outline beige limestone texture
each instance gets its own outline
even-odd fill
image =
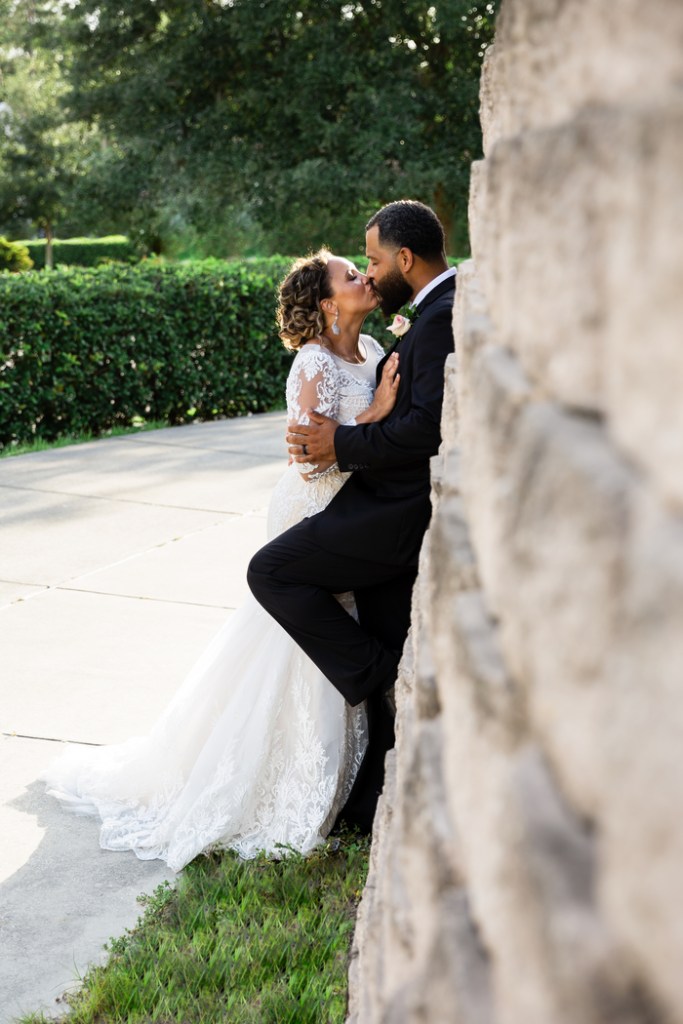
[[[680,90],[683,43],[683,6],[674,0],[651,0],[646,9],[636,0],[616,0],[612,4],[599,0],[511,0],[500,5],[493,56],[484,69],[484,109],[482,115],[487,141],[487,157],[498,138],[518,136],[546,126],[571,120],[582,109],[598,105],[638,107],[645,97],[657,102]]]
[[[442,439],[442,451],[452,450],[457,443],[458,425],[457,394],[457,359],[454,352],[447,357],[445,368],[444,402],[441,429]],[[434,475],[438,476],[441,467],[436,463]]]
[[[681,698],[681,667],[683,663],[683,520],[666,512],[653,494],[642,488],[634,501],[633,522],[626,555],[620,634],[609,655],[609,715],[602,739],[606,766],[605,800],[600,819],[605,870],[599,882],[606,909],[624,943],[639,964],[644,978],[651,979],[676,1013],[675,1020],[683,1019],[683,983],[680,967],[683,951],[683,926],[678,908],[683,904],[683,831],[679,812],[683,802],[680,755],[683,732],[683,702]]]
[[[608,797],[602,791],[604,773],[602,737],[607,697],[604,686],[607,657],[617,638],[629,517],[630,475],[610,447],[599,424],[567,414],[548,404],[534,404],[524,412],[507,472],[509,496],[501,542],[501,628],[507,664],[526,689],[533,723],[551,743],[555,756],[561,759],[568,784],[583,813],[590,814]]]
[[[614,226],[612,247],[606,265],[604,302],[610,313],[605,319],[605,404],[609,428],[617,444],[651,477],[666,504],[683,513],[683,340],[681,326],[683,313],[683,93],[676,100],[638,111],[628,121],[628,145],[622,148],[623,169],[620,182],[622,216]]]
[[[618,440],[654,474],[666,493],[680,502],[683,493],[680,421],[664,419],[663,409],[678,409],[672,393],[680,376],[683,349],[672,326],[681,312],[683,285],[679,240],[683,229],[683,191],[680,186],[680,169],[683,164],[683,97],[665,104],[624,110],[604,109],[584,111],[571,122],[500,142],[489,160],[475,164],[470,205],[473,252],[500,343],[515,351],[529,377],[550,397],[572,408],[608,414]]]
[[[481,344],[485,334],[469,331],[465,322],[460,347],[462,370],[459,378],[461,491],[477,559],[478,568],[492,611],[498,613],[503,589],[504,551],[503,535],[505,510],[510,502],[509,466],[521,413],[532,393],[519,365],[506,349],[494,344]]]

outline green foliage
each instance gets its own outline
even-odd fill
[[[0,236],[0,270],[16,272],[28,270],[33,267],[34,262],[31,258],[28,247],[22,243],[8,241],[4,236]]]
[[[95,145],[95,134],[92,128],[67,116],[63,105],[66,88],[61,69],[52,52],[32,49],[22,50],[10,35],[11,23],[0,26],[0,77],[3,87],[0,108],[0,224],[14,232],[28,225],[43,228],[50,238],[56,224],[66,216],[73,188]],[[21,17],[20,5],[15,5],[12,15],[14,19]],[[17,32],[22,35],[27,25],[21,25]]]
[[[62,54],[63,106],[71,122],[91,126],[100,144],[88,147],[70,195],[72,206],[84,218],[124,224],[128,234],[151,251],[183,256],[302,250],[325,242],[340,252],[358,246],[367,216],[382,203],[407,195],[433,204],[447,228],[451,252],[467,252],[466,213],[470,163],[480,155],[478,91],[482,57],[492,38],[497,0],[353,0],[267,0],[142,0],[124,7],[116,0],[82,0],[78,3],[36,5],[30,0],[15,0],[13,11],[22,14],[33,46]]]
[[[100,238],[74,238],[53,240],[54,258],[54,265],[90,267],[109,262],[134,262],[137,258],[137,253],[127,236],[113,235]],[[19,243],[26,248],[32,259],[36,269],[43,269],[45,265],[45,239],[23,241]]]
[[[0,275],[0,444],[7,445],[38,438],[49,440],[68,434],[87,432],[97,435],[116,426],[126,426],[140,419],[176,423],[263,411],[280,405],[290,359],[276,335],[274,319],[278,275],[254,272],[238,264],[207,261],[175,265],[144,263],[135,267],[114,264],[92,269],[61,268],[48,275]]]
[[[88,972],[81,991],[67,998],[72,1011],[63,1024],[147,1024],[150,1020],[171,1024],[205,1024],[226,1020],[234,1024],[342,1024],[345,1015],[347,963],[356,907],[366,877],[369,840],[351,837],[331,842],[306,857],[292,854],[277,862],[264,857],[245,863],[232,854],[198,858],[182,873],[175,888],[162,884],[146,902],[146,914],[135,930],[109,943],[109,962]],[[24,1018],[24,1024],[38,1024],[40,1017]]]

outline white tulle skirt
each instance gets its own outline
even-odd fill
[[[262,851],[277,855],[289,848],[306,853],[322,841],[348,795],[364,753],[367,740],[364,708],[351,708],[284,631],[250,596],[219,631],[149,734],[106,747],[70,746],[44,774],[49,793],[76,812],[100,815],[102,823],[99,843],[107,850],[132,851],[141,859],[163,859],[176,872],[203,851],[228,847],[248,859]],[[296,493],[303,485],[309,506],[313,491],[294,474],[288,471],[278,500]],[[298,518],[295,501],[288,519]],[[319,497],[324,507],[329,494]]]

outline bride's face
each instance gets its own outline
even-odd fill
[[[360,272],[353,263],[341,257],[329,257],[328,266],[328,271],[332,293],[332,300],[339,311],[339,318],[343,320],[361,313],[367,314],[379,305],[379,299],[368,277]]]

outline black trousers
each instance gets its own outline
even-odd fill
[[[304,520],[272,541],[255,554],[249,566],[247,580],[256,599],[277,620],[351,705],[358,705],[374,691],[386,689],[393,684],[410,617],[410,597],[417,568],[375,562],[368,558],[332,552],[310,536],[309,520]],[[340,605],[333,594],[354,591],[360,621],[356,622]]]
[[[270,542],[251,559],[247,580],[256,599],[276,619],[352,706],[367,700],[369,739],[368,749],[351,794],[339,818],[369,831],[383,780],[384,754],[394,743],[393,718],[381,695],[393,685],[410,620],[411,594],[417,570],[415,566],[387,565],[368,558],[330,551],[319,540],[313,539],[306,519]],[[356,622],[341,606],[333,595],[353,590],[360,621]]]

